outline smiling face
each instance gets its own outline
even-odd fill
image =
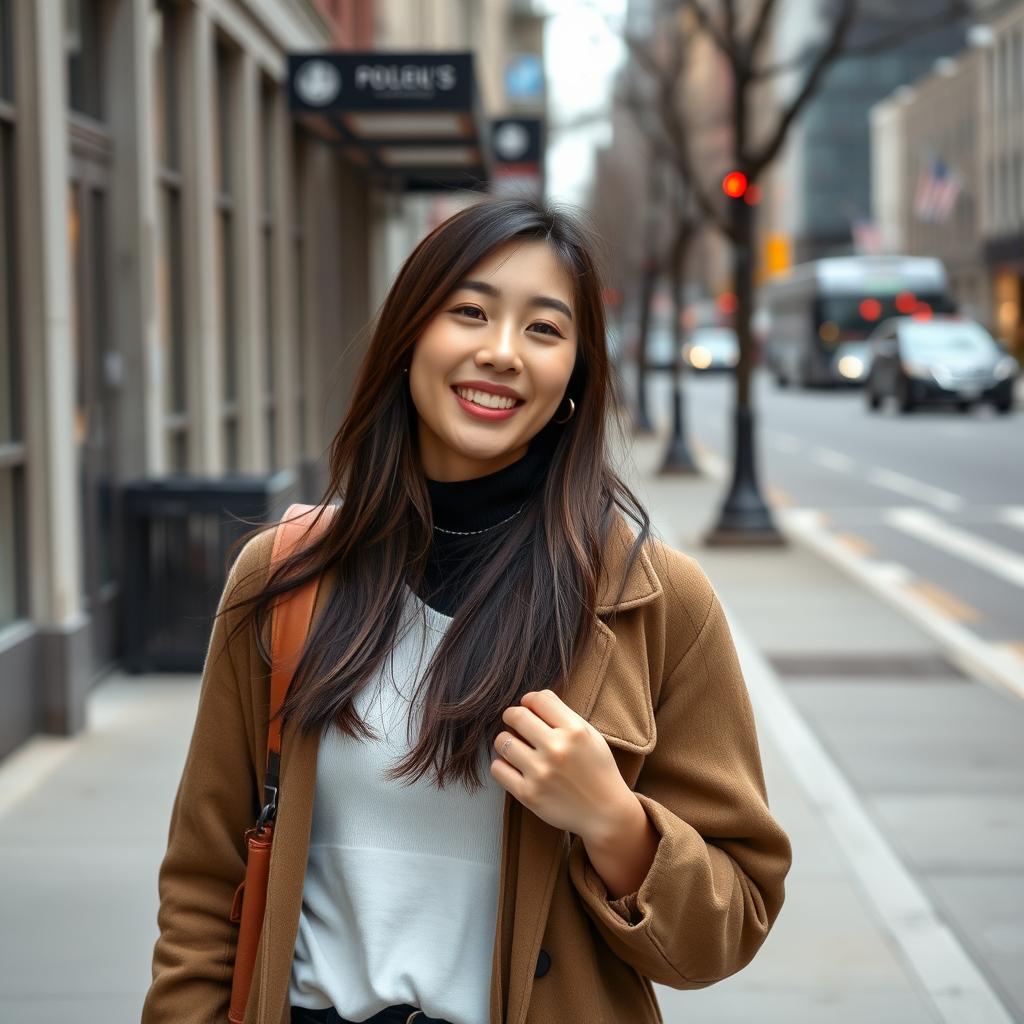
[[[441,481],[465,480],[495,472],[525,455],[529,441],[557,414],[576,360],[577,340],[570,279],[547,243],[541,240],[517,241],[502,246],[478,264],[448,296],[415,343],[408,376],[411,395],[417,412],[420,460],[427,478]]]

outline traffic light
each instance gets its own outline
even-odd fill
[[[736,199],[743,197],[748,188],[748,180],[746,175],[742,171],[734,170],[726,174],[722,181],[722,188],[724,193],[731,198]]]

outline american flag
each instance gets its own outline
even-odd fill
[[[961,188],[961,178],[940,158],[934,157],[923,165],[919,175],[914,207],[917,218],[926,223],[942,224],[948,220],[953,210]]]

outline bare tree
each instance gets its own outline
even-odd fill
[[[759,0],[755,3],[733,0],[671,0],[677,9],[691,17],[696,31],[710,41],[725,61],[730,85],[729,169],[744,174],[748,188],[756,183],[778,155],[796,119],[820,87],[828,70],[844,54],[881,52],[971,13],[966,0],[938,0],[924,18],[917,7],[912,18],[898,4],[881,8],[876,0],[827,0],[825,29],[817,46],[805,50],[792,59],[767,65],[761,61],[764,41],[770,37],[774,19],[778,16],[779,0]],[[740,198],[726,199],[698,170],[692,141],[700,135],[692,121],[680,131],[668,133],[672,150],[701,210],[724,234],[732,246],[733,289],[737,300],[735,322],[741,354],[736,371],[733,477],[717,523],[706,539],[708,543],[779,543],[783,542],[757,484],[755,450],[755,419],[749,396],[754,355],[751,326],[753,311],[753,244],[754,208]],[[769,79],[796,71],[804,76],[798,88],[777,113],[774,124],[755,123],[753,115],[754,89]],[[851,29],[862,14],[881,27],[873,36],[852,43]]]
[[[678,144],[676,137],[684,128],[681,85],[692,35],[686,32],[683,20],[676,16],[665,17],[662,11],[657,30],[650,39],[625,38],[635,73],[624,76],[624,87],[615,100],[629,111],[651,154],[649,185],[646,208],[648,251],[641,302],[641,342],[638,362],[637,423],[642,428],[649,425],[646,406],[646,340],[650,300],[656,275],[664,268],[668,273],[672,303],[672,427],[660,470],[664,474],[695,474],[698,470],[687,439],[681,353],[685,276],[691,242],[704,219],[690,198],[690,181],[676,155]],[[660,259],[653,252],[658,219],[664,215],[669,225],[669,240]],[[660,168],[670,167],[673,179],[666,205],[661,202]]]

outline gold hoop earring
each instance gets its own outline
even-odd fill
[[[554,419],[554,423],[563,424],[569,421],[573,417],[575,410],[575,403],[570,397],[568,400],[570,409],[569,410],[569,414],[563,419]]]

